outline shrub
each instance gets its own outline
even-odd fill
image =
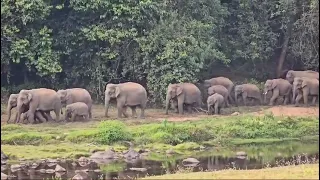
[[[96,141],[96,139],[98,135],[98,131],[96,130],[83,130],[79,131],[76,131],[72,132],[68,135],[66,139],[70,141],[75,143],[84,142],[92,142]]]
[[[131,140],[131,138],[130,134],[125,125],[125,124],[119,121],[112,120],[108,120],[108,121],[101,121],[98,127],[97,140],[99,143],[106,144],[110,144],[119,141],[127,140]]]

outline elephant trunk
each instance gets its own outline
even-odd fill
[[[15,123],[19,123],[20,122],[21,114],[25,112],[24,111],[23,103],[18,101],[17,108],[17,114]]]
[[[267,101],[267,96],[268,90],[265,89],[263,93],[264,98],[264,102],[266,105]]]
[[[8,104],[7,111],[8,118],[7,119],[7,124],[10,120],[11,116],[11,111],[13,107],[10,105],[12,104]]]
[[[169,93],[168,93],[166,97],[166,116],[168,114],[168,110],[171,97]]]
[[[238,103],[238,94],[235,90],[235,104],[237,107]]]
[[[106,95],[105,98],[105,117],[108,117],[108,111],[109,107],[110,97]]]
[[[292,95],[293,93],[292,100],[292,104],[296,103],[295,102],[296,95],[297,91],[297,89],[298,88],[294,87],[293,88]]]

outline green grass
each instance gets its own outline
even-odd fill
[[[123,141],[131,141],[137,146],[151,149],[164,151],[168,149],[173,149],[177,151],[182,151],[199,149],[201,145],[219,147],[243,144],[281,142],[292,140],[319,140],[319,134],[318,132],[319,122],[317,117],[309,117],[305,118],[297,117],[275,117],[270,114],[262,117],[245,115],[233,116],[208,117],[202,120],[195,121],[175,122],[164,121],[141,124],[134,124],[123,121],[112,120],[68,123],[46,123],[34,125],[22,125],[10,124],[1,126],[1,145],[6,148],[9,152],[15,152],[16,157],[31,158],[51,156],[75,157],[79,154],[88,154],[90,149],[94,147],[98,148],[110,146],[115,146],[124,149],[129,146],[123,144]],[[49,149],[40,153],[36,153],[38,148],[43,149],[57,147],[52,149],[60,148],[62,146],[70,146],[70,148],[65,148],[64,153]],[[25,147],[29,148],[30,152],[35,151],[29,155],[21,150]],[[89,143],[92,147],[86,147]]]
[[[292,179],[319,179],[319,164],[304,164],[304,165],[270,168],[255,170],[225,170],[214,172],[203,172],[181,173],[174,174],[159,176],[154,176],[143,178],[141,179],[236,179]]]

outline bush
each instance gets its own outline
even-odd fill
[[[77,143],[83,142],[87,142],[87,143],[96,141],[98,135],[98,131],[94,130],[83,130],[79,131],[76,131],[72,132],[68,135],[66,139],[72,142]]]
[[[131,140],[131,136],[124,123],[123,123],[119,121],[112,120],[108,120],[108,121],[101,121],[98,127],[97,140],[99,143],[106,144],[110,144],[118,141]]]

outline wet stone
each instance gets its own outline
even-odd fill
[[[64,172],[67,170],[61,166],[58,164],[57,164],[55,168],[55,172]]]
[[[52,169],[47,169],[46,172],[48,174],[54,173],[56,171]]]
[[[1,180],[5,180],[8,179],[8,175],[5,174],[1,172]]]
[[[39,172],[42,173],[46,173],[46,170],[44,169],[40,169]]]

